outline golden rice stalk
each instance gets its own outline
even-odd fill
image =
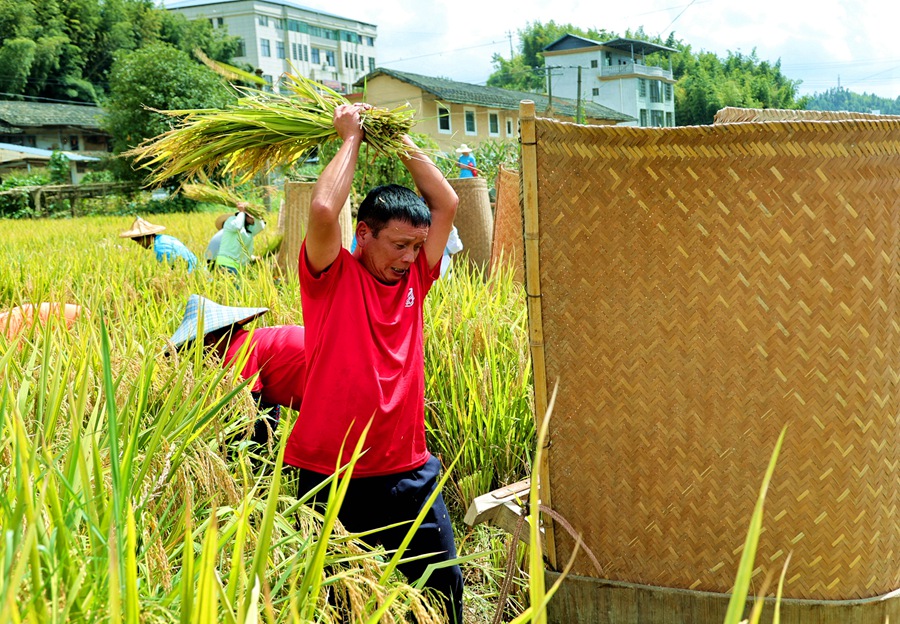
[[[260,171],[271,171],[275,166],[293,163],[309,154],[314,148],[338,137],[332,123],[334,110],[349,101],[335,91],[302,76],[286,75],[290,96],[238,87],[243,96],[235,104],[223,109],[206,109],[158,111],[169,116],[182,118],[179,124],[170,131],[145,141],[125,154],[134,157],[136,164],[151,169],[150,184],[158,184],[169,178],[182,175],[192,178],[201,175],[210,175],[221,165],[221,173],[232,173],[244,182]],[[361,112],[361,120],[367,142],[375,149],[389,155],[403,154],[406,150],[402,138],[414,124],[414,110],[406,105],[393,109],[373,108]]]
[[[245,212],[256,219],[265,219],[265,207],[260,204],[248,202],[237,194],[231,189],[207,180],[203,183],[187,183],[182,186],[181,191],[185,196],[196,201],[212,203],[237,208],[242,201],[245,205]]]
[[[260,76],[225,63],[212,59],[205,54],[200,48],[196,48],[193,53],[204,65],[230,82],[244,82],[264,86],[268,83]]]

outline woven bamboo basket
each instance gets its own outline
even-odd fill
[[[279,215],[279,223],[283,236],[277,259],[282,270],[297,276],[299,253],[306,231],[309,215],[310,204],[314,182],[285,182],[284,189],[284,202]],[[349,197],[339,215],[343,247],[349,250],[352,240],[353,234],[350,202]]]
[[[459,196],[459,203],[455,220],[455,224],[465,249],[455,257],[464,257],[475,266],[486,271],[489,267],[491,256],[491,238],[493,230],[493,219],[486,180],[482,177],[450,178],[447,180]]]
[[[900,587],[900,443],[900,340],[898,270],[900,231],[900,120],[788,121],[672,128],[588,127],[537,118],[523,102],[523,177],[529,310],[538,415],[555,381],[560,386],[551,421],[548,462],[541,470],[542,498],[573,525],[602,564],[604,577],[614,581],[705,592],[730,592],[762,474],[781,429],[789,427],[768,497],[757,559],[756,583],[793,553],[783,592],[787,599],[837,601],[889,596]],[[561,567],[573,552],[573,539],[553,523],[546,543],[552,564]],[[587,558],[579,555],[572,572],[589,578],[597,575]]]
[[[520,194],[520,177],[518,171],[501,166],[498,173],[496,185],[496,200],[491,251],[491,272],[495,271],[502,262],[512,267],[514,271],[514,279],[520,283],[524,283],[524,238]]]
[[[727,107],[718,111],[714,118],[714,124],[769,121],[834,121],[858,119],[884,120],[889,119],[900,119],[900,117],[875,114],[841,111],[790,110],[786,109],[753,109],[733,107]]]

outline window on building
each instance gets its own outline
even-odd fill
[[[592,87],[592,96],[597,97],[595,96],[599,96],[600,93],[598,92],[600,91],[598,87],[594,87],[593,89]]]
[[[308,62],[309,60],[309,46],[303,44],[302,48],[303,56],[303,60]]]
[[[283,41],[276,41],[276,57],[280,59],[285,59],[285,45]]]
[[[335,52],[331,50],[325,50],[326,64],[329,66],[336,66],[335,57]]]
[[[259,26],[267,27],[269,24],[268,20],[268,16],[263,15],[259,15],[258,18],[258,22]]]
[[[465,131],[467,135],[477,135],[476,115],[474,110],[465,110],[464,115],[465,127]]]
[[[507,118],[506,123],[506,132],[507,136],[513,136],[513,120],[509,118]]]
[[[357,55],[357,63],[355,66],[356,69],[362,70],[364,67],[364,57],[361,55]]]
[[[648,127],[648,111],[645,109],[640,109],[639,114],[639,121],[640,127]]]
[[[665,100],[668,102],[672,101],[673,90],[672,89],[672,85],[668,83],[665,83],[664,90],[665,88]]]
[[[372,72],[375,70],[375,58],[373,57],[369,57],[368,61],[369,71]]]
[[[215,19],[218,27],[222,27],[224,24],[224,19],[220,17]]]
[[[69,140],[69,149],[72,151],[79,151],[79,135],[70,135]]]
[[[284,28],[284,23],[283,19],[277,18],[273,18],[273,24],[276,29],[283,30]]]
[[[450,110],[444,106],[439,105],[437,106],[438,126],[439,133],[451,133],[451,119]]]
[[[488,113],[489,131],[489,136],[499,136],[500,132],[499,113],[490,112]]]
[[[374,46],[374,38],[370,36],[364,36],[363,39],[366,45],[370,46]]]
[[[261,52],[261,56],[266,57],[271,57],[270,41],[267,39],[260,39]]]
[[[674,127],[674,123],[673,114],[672,112],[666,112],[665,114],[666,122],[666,126],[669,127]]]
[[[647,80],[639,77],[638,82],[638,93],[639,97],[646,97],[647,93]]]
[[[293,42],[291,44],[291,58],[295,60],[299,60],[298,44]]]
[[[596,59],[594,59],[590,61],[590,67],[593,68],[598,68],[598,60]]]
[[[349,59],[349,54],[346,52],[344,52],[344,67],[347,68],[350,66]]]
[[[320,51],[318,48],[312,47],[311,50],[311,62],[314,64],[319,64],[320,62]]]
[[[651,110],[651,122],[653,127],[663,127],[664,123],[663,111],[655,110]]]
[[[266,81],[267,85],[263,90],[272,91],[273,77],[272,75],[264,74],[263,73],[262,78]]]
[[[235,53],[235,57],[242,57],[246,56],[246,51],[245,42],[243,38],[238,38],[237,45]]]
[[[657,80],[650,81],[650,98],[651,102],[656,103],[662,102],[662,83]]]

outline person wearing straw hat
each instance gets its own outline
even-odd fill
[[[464,143],[454,151],[460,155],[456,163],[460,170],[459,175],[460,178],[466,178],[475,177],[478,175],[478,171],[476,167],[476,159],[471,155],[472,149]]]
[[[254,237],[262,231],[266,225],[264,220],[255,218],[246,212],[248,202],[238,202],[237,207],[238,211],[224,222],[222,235],[218,252],[215,263],[217,267],[228,271],[236,275],[253,259]]]
[[[306,377],[305,332],[303,326],[289,325],[256,328],[250,333],[243,326],[268,312],[268,308],[236,307],[222,305],[193,293],[188,299],[182,321],[169,341],[177,349],[182,349],[200,336],[201,327],[204,347],[214,350],[219,356],[224,367],[231,366],[247,349],[247,359],[240,373],[243,379],[259,374],[250,390],[262,416],[255,421],[251,441],[264,445],[271,441],[270,433],[277,428],[281,407],[300,409]]]
[[[223,228],[225,221],[231,217],[231,213],[218,216],[215,222],[216,231],[211,238],[204,253],[208,268],[211,270],[215,267],[215,262],[218,255],[223,234]]]
[[[123,238],[130,238],[146,249],[154,249],[157,261],[172,264],[179,258],[187,262],[189,272],[193,271],[197,263],[197,258],[181,241],[171,236],[160,233],[165,230],[165,226],[152,224],[138,216],[134,221],[130,229],[118,235]]]
[[[458,196],[437,167],[407,135],[402,139],[407,151],[399,156],[422,196],[403,186],[389,185],[372,188],[359,207],[355,232],[357,247],[353,254],[342,247],[339,214],[350,192],[365,131],[360,118],[368,104],[338,105],[332,122],[343,143],[319,177],[312,191],[307,231],[299,256],[299,281],[306,334],[307,384],[298,418],[285,446],[285,463],[299,467],[298,495],[304,495],[348,462],[365,429],[364,453],[356,462],[338,517],[349,531],[367,535],[364,539],[382,544],[388,551],[401,547],[410,523],[423,510],[424,520],[406,549],[400,569],[411,582],[421,578],[430,564],[446,564],[433,570],[423,585],[438,593],[451,622],[463,623],[463,580],[459,565],[445,565],[457,557],[453,531],[442,495],[437,493],[431,508],[423,508],[438,484],[442,464],[426,448],[424,414],[423,302],[438,274],[458,204]],[[327,488],[313,496],[312,504],[327,504]]]

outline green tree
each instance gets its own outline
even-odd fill
[[[114,153],[120,153],[134,147],[143,140],[164,133],[174,125],[173,119],[152,110],[175,110],[201,108],[220,108],[234,100],[234,94],[218,76],[194,60],[186,53],[168,44],[158,43],[130,52],[122,53],[116,60],[110,73],[110,94],[105,106],[107,113],[106,129],[113,135]],[[118,177],[127,178],[141,177],[144,173],[132,170],[130,161],[122,161],[117,169]]]

